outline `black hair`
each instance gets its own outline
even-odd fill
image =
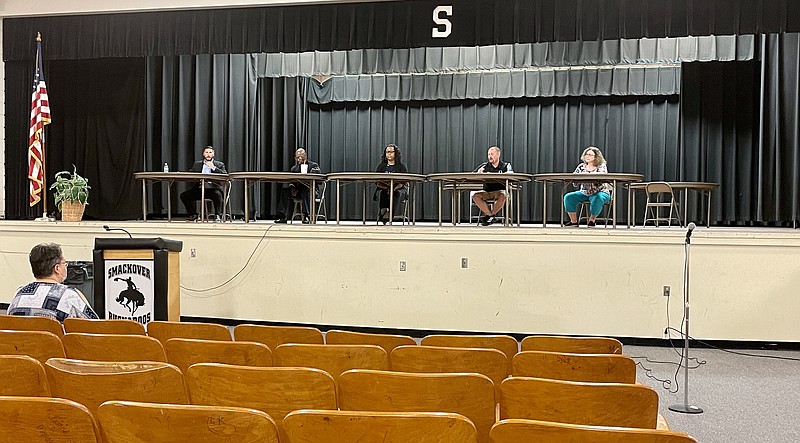
[[[382,163],[387,163],[386,154],[386,149],[390,147],[394,149],[395,153],[395,162],[397,163],[401,163],[401,153],[396,144],[390,143],[384,149],[382,153],[381,158]]]

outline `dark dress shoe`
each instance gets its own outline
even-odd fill
[[[281,217],[274,220],[274,223],[282,224],[286,224],[287,223],[287,219],[283,217]]]
[[[308,224],[310,223],[310,219],[309,216],[303,216],[302,220],[302,224]]]
[[[578,222],[567,221],[563,226],[566,227],[571,227],[578,226]]]
[[[587,226],[587,227],[592,228],[590,227],[594,227],[596,226],[596,222],[594,221],[588,221]]]

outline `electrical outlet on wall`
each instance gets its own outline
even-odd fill
[[[190,257],[192,258],[196,258],[196,249],[192,248],[190,250]]]
[[[664,285],[663,288],[663,296],[668,297],[670,296],[670,293],[671,289],[669,285]]]
[[[461,259],[461,268],[463,269],[467,269],[468,267],[468,258],[464,257],[462,258]]]
[[[406,261],[400,261],[400,271],[406,271]]]

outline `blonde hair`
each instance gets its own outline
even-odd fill
[[[592,152],[595,154],[595,158],[594,165],[597,166],[605,165],[606,161],[601,151],[597,147],[593,146],[589,146],[581,153],[580,161],[584,161],[584,157],[587,152]]]

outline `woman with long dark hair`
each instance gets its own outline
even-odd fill
[[[385,147],[381,157],[381,161],[377,166],[375,172],[384,173],[407,173],[407,169],[401,160],[401,153],[398,147],[394,144],[389,144]],[[389,221],[389,182],[377,182],[378,189],[376,191],[379,202],[379,219],[385,224]],[[393,197],[394,207],[393,215],[402,216],[400,210],[402,207],[402,202],[407,199],[406,183],[394,181]]]

